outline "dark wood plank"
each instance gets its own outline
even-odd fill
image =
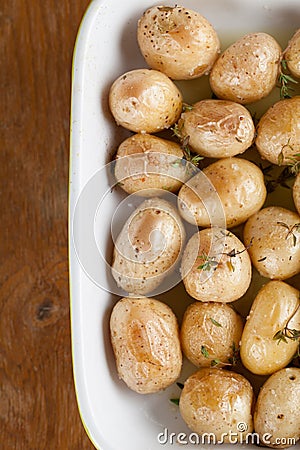
[[[89,0],[1,0],[0,7],[0,179],[1,219],[0,224],[0,445],[2,449],[59,450],[93,449],[81,423],[75,397],[72,372],[69,309],[67,238],[68,172],[69,150],[69,125],[72,53],[79,24]]]

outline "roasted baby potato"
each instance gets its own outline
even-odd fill
[[[218,98],[234,101],[243,104],[248,104],[259,100],[265,97],[272,91],[276,84],[279,72],[281,56],[281,48],[277,42],[273,37],[266,33],[251,33],[242,37],[231,45],[223,52],[214,65],[210,74],[210,87]]]
[[[182,109],[182,97],[181,93],[175,84],[164,74],[156,70],[142,69],[137,69],[128,72],[122,75],[113,82],[109,92],[109,106],[112,114],[117,124],[134,132],[149,133],[157,132],[168,128],[178,120]]]
[[[175,142],[149,134],[143,134],[139,133],[132,136],[123,141],[118,148],[116,155],[115,166],[115,176],[118,183],[128,194],[136,193],[139,195],[147,197],[157,195],[161,195],[166,190],[176,193],[187,178],[188,172],[183,159],[183,153],[180,145]]]
[[[253,303],[242,334],[240,352],[242,362],[246,368],[255,374],[264,375],[268,375],[288,365],[293,358],[298,348],[298,341],[284,337],[281,332],[284,333],[287,328],[292,329],[300,329],[300,314],[299,291],[285,282],[273,280],[264,285],[258,293]]]
[[[192,236],[185,247],[181,263],[181,272],[184,285],[186,290],[191,297],[204,302],[219,302],[226,303],[235,301],[245,293],[250,285],[252,270],[250,258],[244,245],[234,234],[226,230],[215,227],[203,229]]]
[[[298,29],[291,38],[286,49],[284,53],[284,59],[286,62],[287,67],[293,77],[300,78],[300,29]]]
[[[164,73],[173,79],[178,80],[195,78],[208,73],[216,59],[220,50],[220,43],[216,32],[210,23],[201,15],[198,12],[178,6],[153,6],[145,12],[138,22],[137,38],[141,52],[149,66]]]
[[[185,220],[203,227],[209,227],[212,222],[211,208],[207,207],[213,203],[213,196],[218,196],[223,207],[227,229],[238,225],[244,222],[261,208],[265,201],[267,193],[264,181],[264,177],[260,168],[253,163],[245,159],[235,157],[221,159],[209,165],[189,180],[183,185],[178,194],[178,203],[180,213]],[[206,187],[207,181],[203,175],[207,177],[211,185],[215,190],[209,192]]]
[[[256,146],[262,158],[267,160],[274,164],[283,165],[289,164],[294,160],[300,160],[298,156],[300,149],[300,129],[299,125],[300,119],[300,95],[295,97],[278,101],[269,108],[259,121],[257,128]]]
[[[174,382],[180,374],[182,363],[182,357],[177,320],[175,315],[169,306],[160,301],[143,297],[137,298],[123,298],[117,302],[113,309],[110,319],[110,335],[119,376],[127,385],[131,389],[139,393],[144,394],[156,392],[165,388]]]
[[[218,443],[229,442],[230,437],[234,432],[238,438],[238,443],[245,439],[246,435],[253,430],[252,412],[253,400],[253,391],[251,385],[247,379],[241,375],[230,371],[216,368],[202,368],[188,378],[185,382],[180,398],[179,405],[181,416],[191,430],[201,435],[205,433],[213,433]],[[240,422],[244,424],[245,428],[241,431],[239,427]]]
[[[238,350],[243,328],[243,321],[240,315],[231,308],[228,304],[209,302],[205,303],[199,302],[193,302],[185,311],[181,327],[180,336],[183,353],[192,363],[198,367],[207,367],[225,364],[226,365],[233,364],[236,354]]]
[[[181,219],[177,211],[173,205],[165,200],[158,198],[151,198],[144,201],[130,216],[124,225],[116,240],[114,249],[112,267],[112,274],[118,286],[129,293],[140,294],[144,295],[152,291],[161,284],[165,277],[173,271],[178,261],[182,251],[185,238],[185,230],[182,224]]]
[[[247,109],[242,105],[235,102],[224,100],[206,99],[196,103],[182,113],[177,128],[182,139],[188,139],[188,142],[193,151],[203,156],[214,158],[221,158],[233,156],[243,153],[246,149],[250,147],[254,139],[254,135],[255,129],[252,117]]]
[[[254,422],[255,432],[259,434],[261,444],[265,446],[276,448],[281,448],[290,447],[298,441],[300,437],[300,410],[299,406],[300,398],[300,369],[289,367],[278,371],[269,377],[262,387],[258,396],[254,414]]]
[[[295,207],[299,215],[300,215],[300,172],[299,172],[296,177],[293,186],[293,191],[292,191]]]
[[[270,206],[262,209],[248,219],[244,227],[244,244],[249,247],[248,249],[253,265],[263,277],[274,279],[284,280],[293,276],[300,272],[300,218],[298,214],[285,208],[274,206]]]

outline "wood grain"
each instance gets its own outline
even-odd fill
[[[72,53],[79,24],[89,0],[0,0],[0,145],[0,198],[1,202],[0,245],[0,447],[6,450],[14,449],[21,450],[82,450],[94,448],[90,442],[81,423],[75,398],[72,371],[69,310],[67,237],[68,172],[69,152],[69,125]]]

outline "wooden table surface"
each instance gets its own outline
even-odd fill
[[[70,93],[71,89],[71,63],[74,44],[80,21],[90,0],[0,0],[0,84],[1,88],[0,115],[0,184],[1,207],[0,236],[0,415],[0,448],[4,450],[82,450],[94,448],[86,435],[79,416],[75,395],[72,372],[69,308],[67,234]]]

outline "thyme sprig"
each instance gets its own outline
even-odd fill
[[[211,367],[220,366],[231,366],[235,365],[238,361],[239,357],[239,351],[234,342],[233,343],[231,347],[233,352],[233,356],[229,358],[228,357],[228,362],[221,361],[219,358],[215,358],[211,360],[210,365]],[[202,344],[201,349],[202,356],[203,355],[206,359],[210,358],[210,355],[206,346]]]
[[[287,224],[283,222],[279,221],[277,221],[277,224],[280,225],[286,229],[287,229],[287,233],[285,239],[287,240],[291,235],[293,239],[293,246],[295,247],[297,244],[297,237],[294,233],[300,230],[300,223],[296,223],[290,226]]]
[[[281,342],[288,343],[288,340],[297,341],[300,339],[300,330],[298,329],[290,328],[289,325],[291,321],[295,316],[299,310],[300,308],[300,303],[299,303],[292,314],[288,319],[285,325],[282,329],[277,331],[273,337],[273,339],[278,341],[278,345]],[[299,352],[299,347],[298,349],[298,354]]]
[[[212,256],[208,255],[205,253],[197,257],[201,259],[205,262],[197,267],[197,269],[201,270],[205,270],[209,271],[212,269],[214,269],[215,270],[219,264],[220,263],[216,260],[216,256]]]
[[[181,148],[183,152],[183,162],[187,161],[194,165],[197,168],[200,162],[200,161],[204,159],[204,157],[200,155],[196,154],[194,154],[191,150],[189,145],[189,141],[190,137],[188,136],[183,136],[182,131],[183,126],[183,122],[176,123],[171,129],[173,133],[173,135],[179,139]]]
[[[289,155],[285,157],[284,153],[284,149],[288,149],[293,152],[294,152],[294,148],[293,147],[290,143],[290,138],[289,138],[287,143],[283,145],[277,159],[278,165],[280,166],[285,163],[288,167],[289,168],[288,170],[291,175],[292,176],[296,176],[298,173],[300,169],[300,153],[295,153],[290,156]]]
[[[213,318],[211,317],[210,316],[210,320],[215,326],[220,327],[222,327],[222,324],[221,324]]]
[[[287,158],[289,162],[288,163],[289,170],[292,176],[296,176],[299,173],[300,169],[300,153],[296,153],[292,156],[288,157]]]
[[[181,144],[181,147],[184,155],[184,159],[185,159],[195,166],[198,167],[200,161],[204,159],[204,157],[200,155],[196,154],[192,154],[192,153],[189,146],[189,136],[186,136],[183,140]]]
[[[233,249],[228,252],[222,252],[216,255],[209,255],[205,253],[203,253],[197,257],[204,261],[202,264],[197,267],[197,269],[210,271],[212,269],[216,270],[218,266],[222,264],[217,258],[217,256],[226,255],[229,259],[226,263],[226,264],[230,271],[234,272],[235,268],[231,258],[235,258],[237,255],[241,254],[249,249],[252,245],[252,243],[253,239],[252,238],[249,244],[249,245],[242,250],[239,251],[235,249]]]
[[[291,91],[294,91],[294,89],[291,85],[292,82],[292,84],[296,84],[299,82],[293,78],[288,72],[287,63],[287,61],[283,59],[281,62],[279,74],[278,79],[278,85],[280,88],[280,98],[282,99],[291,98]]]
[[[288,183],[288,181],[294,178],[294,176],[291,172],[291,168],[287,165],[279,174],[277,177],[266,180],[266,188],[268,193],[271,193],[275,191],[278,186],[284,187],[285,188],[290,189],[291,187]],[[265,172],[265,176],[267,177],[271,177],[271,174]]]

